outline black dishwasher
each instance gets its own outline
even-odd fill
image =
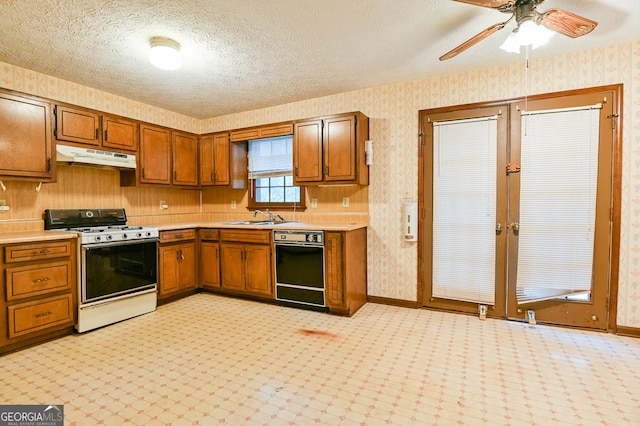
[[[325,297],[324,266],[324,231],[286,230],[274,230],[274,236],[276,288],[276,300],[288,305],[319,310],[326,310]]]

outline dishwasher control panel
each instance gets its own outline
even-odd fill
[[[323,231],[288,230],[274,230],[274,243],[298,243],[319,245],[323,245]]]

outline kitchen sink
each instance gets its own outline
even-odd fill
[[[230,225],[252,225],[256,226],[269,225],[278,225],[283,224],[288,222],[283,222],[261,221],[236,221],[234,222],[224,222],[225,224]]]

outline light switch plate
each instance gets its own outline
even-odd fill
[[[317,208],[318,206],[318,199],[316,198],[311,198],[311,208]]]
[[[233,200],[231,202],[231,209],[236,209],[236,202],[237,201]]]
[[[343,197],[342,202],[342,207],[344,208],[348,208],[349,206],[349,197]]]

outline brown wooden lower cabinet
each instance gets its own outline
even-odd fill
[[[77,302],[76,269],[77,259],[75,238],[49,242],[8,244],[0,247],[2,258],[0,265],[0,283],[4,291],[0,299],[0,353],[12,351],[62,335],[72,333],[75,322]]]
[[[200,283],[203,288],[210,289],[220,289],[220,254],[219,231],[216,229],[202,229],[199,231],[200,247]]]
[[[331,313],[350,316],[356,312],[366,303],[367,283],[367,261],[366,238],[366,227],[351,231],[339,232],[325,232],[325,301]]]
[[[196,255],[195,230],[179,230],[177,231],[165,231],[160,233],[160,242],[158,256],[159,261],[158,278],[159,290],[158,297],[160,300],[186,293],[188,294],[197,288],[196,272],[197,260]]]
[[[271,231],[225,229],[220,231],[221,240],[220,249],[221,289],[239,293],[244,293],[260,297],[273,298],[272,268]]]

